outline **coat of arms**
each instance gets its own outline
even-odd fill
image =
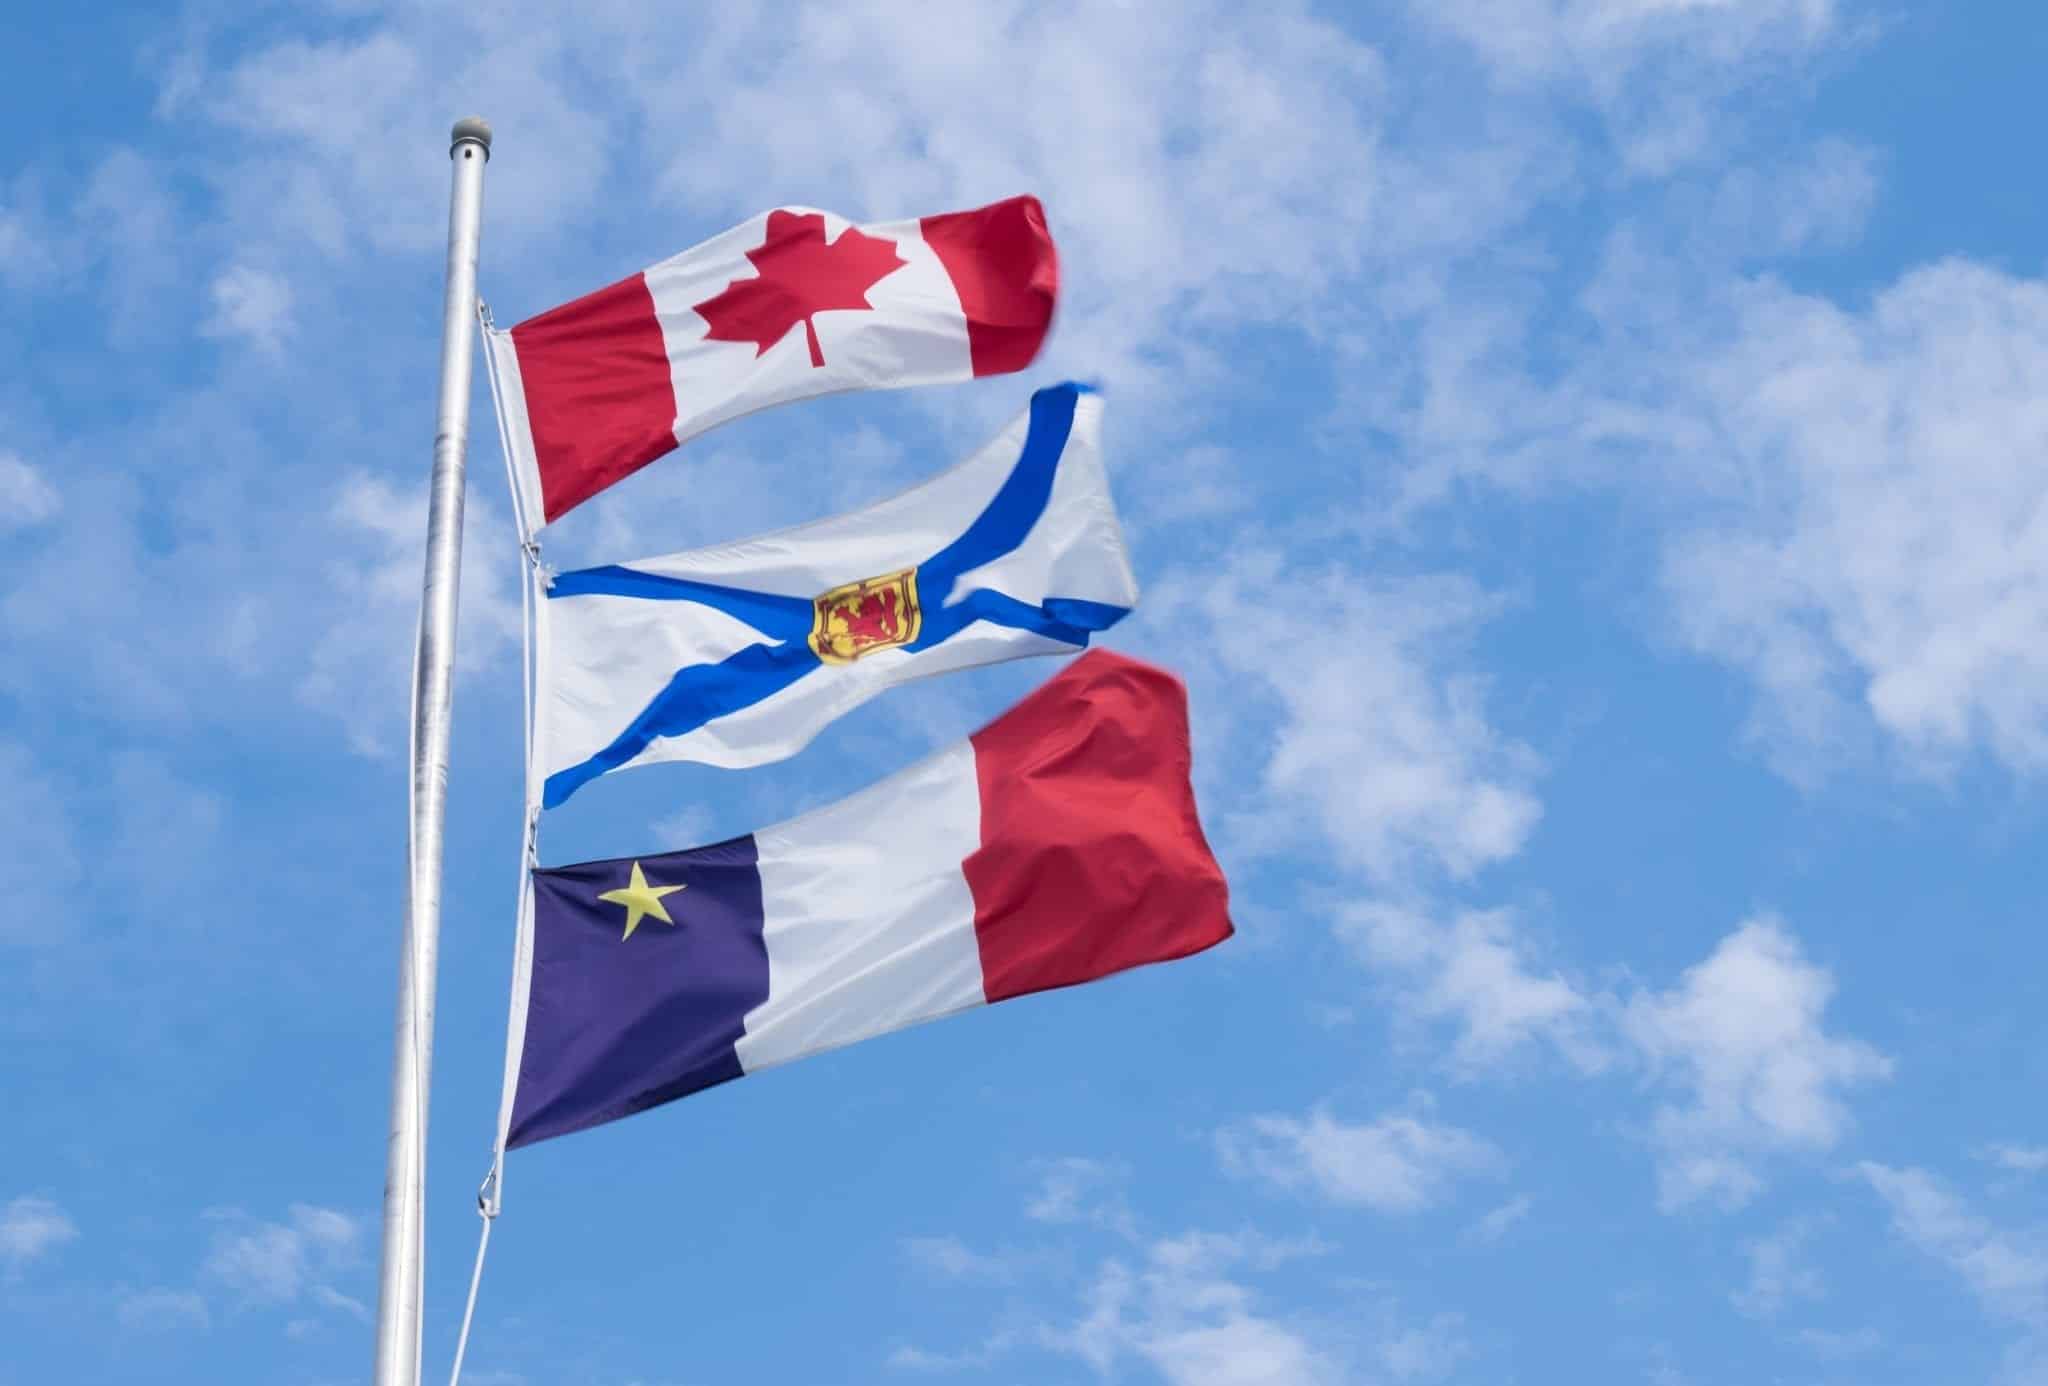
[[[849,663],[878,650],[903,646],[917,639],[921,626],[915,567],[835,587],[814,599],[814,625],[808,643],[821,660],[829,664]]]

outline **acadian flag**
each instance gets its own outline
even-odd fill
[[[557,575],[539,606],[536,757],[546,807],[558,806],[589,779],[628,766],[680,759],[738,769],[792,756],[837,718],[889,687],[919,677],[1029,655],[1071,653],[1127,614],[1138,594],[1099,455],[1101,397],[1071,383],[1038,391],[1027,410],[973,458],[923,484],[865,510],[731,545]]]
[[[1036,198],[1021,196],[974,210],[861,227],[815,208],[777,208],[633,276],[487,337],[525,514],[546,523],[695,435],[760,408],[832,392],[941,383],[1020,370],[1032,362],[1049,328],[1058,288],[1055,249]]]
[[[601,1124],[749,1073],[985,1004],[1198,953],[1231,936],[1226,883],[1204,840],[1192,794],[1185,690],[1164,670],[1106,651],[1090,651],[974,736],[831,806],[747,836],[693,850],[535,870],[530,964],[508,1141],[511,1148]]]

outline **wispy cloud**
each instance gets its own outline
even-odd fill
[[[1532,957],[1534,951],[1507,910],[1465,910],[1443,920],[1426,904],[1379,901],[1352,907],[1341,916],[1336,931],[1366,963],[1394,980],[1395,1003],[1417,1019],[1452,1021],[1457,1031],[1450,1056],[1455,1066],[1472,1073],[1492,1068],[1532,1041],[1547,1041],[1582,1073],[1598,1072],[1609,1060],[1599,1036],[1595,1000],[1558,972],[1542,970]]]
[[[1533,1198],[1525,1194],[1516,1196],[1486,1213],[1472,1224],[1465,1234],[1468,1240],[1483,1244],[1491,1244],[1499,1241],[1513,1228],[1525,1220],[1534,1204]]]
[[[954,1352],[939,1352],[909,1344],[898,1344],[887,1356],[886,1363],[891,1369],[919,1373],[950,1373],[985,1370],[1026,1340],[1015,1333],[1000,1331],[992,1334],[979,1346]]]
[[[1672,1209],[1704,1198],[1739,1207],[1761,1187],[1752,1157],[1774,1151],[1826,1151],[1834,1146],[1850,1123],[1844,1094],[1853,1087],[1886,1078],[1891,1060],[1861,1041],[1828,1034],[1822,1021],[1835,984],[1828,970],[1807,960],[1796,939],[1776,919],[1760,918],[1741,925],[1668,990],[1632,997],[1622,1018],[1625,1031],[1660,1080],[1683,1091],[1684,1100],[1658,1107],[1652,1136],[1660,1152],[1660,1201]]]
[[[1796,1341],[1815,1356],[1825,1361],[1843,1361],[1877,1352],[1884,1344],[1883,1335],[1871,1328],[1842,1331],[1809,1328],[1798,1331]]]
[[[22,205],[25,200],[19,191],[0,188],[0,195],[12,194],[8,199],[13,205],[0,201],[0,285],[20,293],[43,287],[56,270],[58,258],[47,241],[49,233],[39,208]]]
[[[1515,89],[1559,83],[1600,111],[1613,131],[1625,166],[1640,174],[1661,175],[1708,156],[1747,75],[1760,65],[1798,57],[1842,32],[1836,0],[1416,0],[1412,8],[1422,20],[1467,43],[1496,76]]]
[[[25,1195],[14,1198],[0,1210],[0,1264],[10,1272],[17,1271],[79,1237],[78,1229],[69,1216],[58,1204],[46,1198]]]
[[[1128,1235],[1134,1235],[1134,1219],[1120,1188],[1127,1172],[1115,1163],[1084,1157],[1069,1156],[1041,1161],[1037,1164],[1038,1188],[1024,1209],[1028,1219],[1049,1224],[1088,1224]]]
[[[1864,1160],[1855,1169],[1890,1209],[1893,1231],[1909,1245],[1947,1267],[1994,1314],[2030,1325],[2036,1332],[2048,1331],[2048,1242],[2035,1232],[2001,1227],[1979,1213],[1935,1175],[1916,1167],[1893,1167]]]
[[[1439,1203],[1458,1179],[1497,1172],[1505,1162],[1501,1152],[1472,1133],[1422,1117],[1396,1113],[1363,1123],[1347,1123],[1318,1108],[1304,1119],[1274,1115],[1258,1116],[1217,1134],[1218,1151],[1227,1171],[1264,1180],[1285,1189],[1304,1191],[1329,1202],[1387,1213],[1412,1213]]]
[[[1014,1278],[1014,1268],[1009,1258],[975,1251],[954,1236],[906,1238],[901,1246],[907,1259],[929,1276],[943,1281],[1000,1285],[1008,1283]]]
[[[1401,1320],[1390,1305],[1378,1305],[1369,1349],[1361,1348],[1362,1334],[1334,1330],[1325,1322],[1266,1309],[1255,1281],[1291,1263],[1330,1254],[1332,1248],[1318,1237],[1274,1238],[1249,1228],[1228,1232],[1192,1230],[1165,1237],[1152,1232],[1118,1198],[1105,1204],[1105,1186],[1120,1181],[1119,1166],[1072,1156],[1043,1166],[1046,1182],[1025,1205],[1025,1216],[1042,1227],[1060,1227],[1074,1243],[1058,1252],[1003,1264],[1002,1279],[1013,1296],[1002,1317],[972,1345],[948,1351],[910,1342],[894,1345],[886,1360],[897,1371],[926,1374],[987,1370],[999,1361],[1030,1352],[1080,1359],[1100,1374],[1115,1374],[1128,1362],[1148,1368],[1168,1382],[1300,1386],[1351,1379],[1349,1363],[1366,1349],[1422,1371],[1434,1362],[1454,1360],[1460,1348],[1452,1318],[1420,1325]],[[964,1281],[985,1280],[990,1260],[945,1238],[913,1242],[915,1260]],[[1084,1246],[1106,1240],[1111,1251],[1098,1259],[1084,1255]],[[1078,1308],[1062,1307],[1068,1296],[1078,1297]]]
[[[246,265],[232,265],[215,278],[211,286],[213,312],[200,327],[202,336],[243,340],[265,352],[276,353],[293,331],[294,300],[289,281],[274,271]]]
[[[1346,567],[1304,567],[1252,549],[1205,573],[1171,572],[1152,597],[1167,630],[1191,623],[1214,632],[1212,681],[1235,691],[1222,705],[1250,715],[1262,699],[1276,711],[1264,736],[1250,742],[1265,754],[1244,768],[1261,778],[1265,799],[1257,811],[1225,825],[1248,849],[1299,851],[1298,822],[1313,824],[1341,863],[1382,882],[1468,876],[1519,851],[1541,814],[1529,785],[1536,767],[1533,753],[1499,732],[1486,717],[1485,681],[1457,663],[1457,652],[1499,604],[1475,584],[1457,577],[1393,580]],[[1276,608],[1264,594],[1287,590],[1291,601]],[[1297,652],[1283,664],[1271,658],[1277,646]],[[1256,623],[1239,619],[1250,609],[1263,613]],[[1225,748],[1225,764],[1242,762]]]
[[[425,493],[395,486],[375,476],[355,472],[344,479],[332,497],[330,517],[336,529],[350,538],[327,565],[327,584],[346,601],[308,646],[305,668],[296,690],[302,702],[336,717],[350,732],[354,748],[365,755],[390,754],[400,725],[390,711],[404,708],[409,646],[401,637],[416,619],[424,550]],[[465,545],[461,578],[463,611],[458,660],[464,669],[483,668],[518,648],[521,615],[515,573],[509,560],[500,562],[486,544]],[[488,532],[498,525],[493,506],[470,502],[466,523]],[[379,683],[385,696],[366,696],[366,679]]]
[[[39,525],[55,516],[63,506],[60,494],[41,472],[17,454],[0,450],[0,532]]]
[[[2001,1143],[1991,1145],[1981,1152],[1981,1157],[2009,1171],[2030,1174],[2048,1170],[2048,1146],[2034,1146],[2018,1144]]]
[[[1884,289],[1866,311],[1851,311],[1764,281],[1737,289],[1724,309],[1734,326],[1706,369],[1690,366],[1698,401],[1748,478],[1715,522],[1676,536],[1667,575],[1689,643],[1748,672],[1762,692],[1757,731],[1783,764],[1809,775],[1841,757],[1839,724],[1873,727],[1892,740],[1916,772],[1941,774],[1976,747],[2029,774],[2048,767],[2048,565],[2040,533],[2048,482],[2037,462],[2048,446],[2036,385],[2048,368],[2048,286],[1962,260],[1915,270]]]
[[[1102,1375],[1114,1375],[1126,1361],[1144,1364],[1173,1386],[1332,1386],[1382,1372],[1401,1380],[1431,1381],[1453,1369],[1469,1352],[1462,1321],[1451,1314],[1416,1323],[1387,1300],[1355,1308],[1349,1330],[1269,1305],[1254,1279],[1260,1267],[1275,1264],[1261,1239],[1208,1234],[1153,1241],[1135,1261],[1106,1260],[1083,1291],[1081,1317],[1045,1332],[1046,1345],[1080,1359]]]
[[[16,788],[0,805],[0,897],[10,901],[10,909],[0,913],[0,944],[48,946],[71,936],[71,917],[64,905],[81,869],[66,787],[29,747],[0,740],[0,774]]]
[[[341,1293],[326,1285],[314,1285],[310,1291],[314,1301],[324,1307],[335,1310],[365,1324],[371,1321],[370,1309],[363,1301]]]
[[[1658,1158],[1660,1201],[1667,1211],[1708,1199],[1727,1209],[1741,1206],[1763,1187],[1762,1161],[1773,1154],[1832,1150],[1851,1124],[1847,1098],[1852,1089],[1888,1078],[1892,1061],[1863,1041],[1829,1032],[1824,1020],[1836,986],[1829,970],[1809,960],[1784,922],[1768,915],[1746,922],[1720,940],[1709,955],[1667,988],[1591,989],[1540,968],[1508,911],[1465,911],[1442,923],[1426,905],[1378,902],[1352,907],[1342,914],[1337,932],[1386,982],[1396,1012],[1414,1020],[1449,1020],[1456,1030],[1444,1058],[1454,1077],[1498,1081],[1515,1050],[1538,1040],[1567,1059],[1570,1072],[1588,1080],[1607,1075],[1648,1077],[1651,1089],[1681,1095],[1658,1102],[1649,1120],[1650,1143]],[[1306,1149],[1310,1125],[1284,1128]]]
[[[204,1297],[198,1291],[156,1287],[147,1289],[123,1291],[117,1299],[116,1314],[123,1329],[136,1332],[172,1331],[181,1328],[210,1328],[211,1317]]]
[[[250,1305],[279,1306],[295,1304],[305,1297],[362,1318],[364,1306],[332,1289],[330,1277],[355,1267],[360,1261],[360,1231],[356,1220],[341,1212],[312,1205],[292,1204],[283,1222],[262,1221],[232,1209],[210,1215],[218,1225],[203,1273]]]
[[[1747,1242],[1748,1276],[1745,1283],[1729,1295],[1737,1311],[1754,1318],[1773,1318],[1794,1301],[1822,1298],[1825,1286],[1819,1271],[1805,1258],[1812,1231],[1811,1222],[1794,1220],[1767,1236]]]

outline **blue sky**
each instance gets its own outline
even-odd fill
[[[889,1037],[513,1156],[466,1379],[478,1385],[771,1383],[1839,1383],[2048,1383],[2048,1178],[2039,860],[2048,741],[2048,215],[2036,167],[2048,22],[2034,5],[1882,6],[1859,0],[1426,0],[1365,6],[958,4],[499,7],[485,23],[449,7],[335,0],[322,6],[23,7],[0,18],[0,535],[0,1217],[0,1383],[367,1380],[403,859],[405,694],[432,428],[450,120],[474,111],[494,122],[480,286],[509,323],[782,202],[890,219],[1036,191],[1062,244],[1065,299],[1049,350],[1028,377],[805,404],[733,424],[628,481],[548,533],[559,566],[667,551],[853,507],[965,455],[1040,382],[1080,375],[1106,388],[1110,468],[1147,596],[1111,643],[1175,667],[1192,688],[1202,809],[1233,883],[1239,937],[1203,958]],[[428,1375],[449,1360],[498,1096],[518,831],[516,570],[500,463],[477,383],[430,1157]],[[975,727],[1051,671],[1039,662],[898,690],[796,760],[747,774],[663,766],[595,783],[545,825],[548,861],[678,847],[750,829],[836,797]]]

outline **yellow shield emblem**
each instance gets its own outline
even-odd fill
[[[820,659],[829,664],[847,664],[875,651],[907,645],[916,639],[922,626],[915,567],[835,587],[814,599],[814,624],[808,643]]]

